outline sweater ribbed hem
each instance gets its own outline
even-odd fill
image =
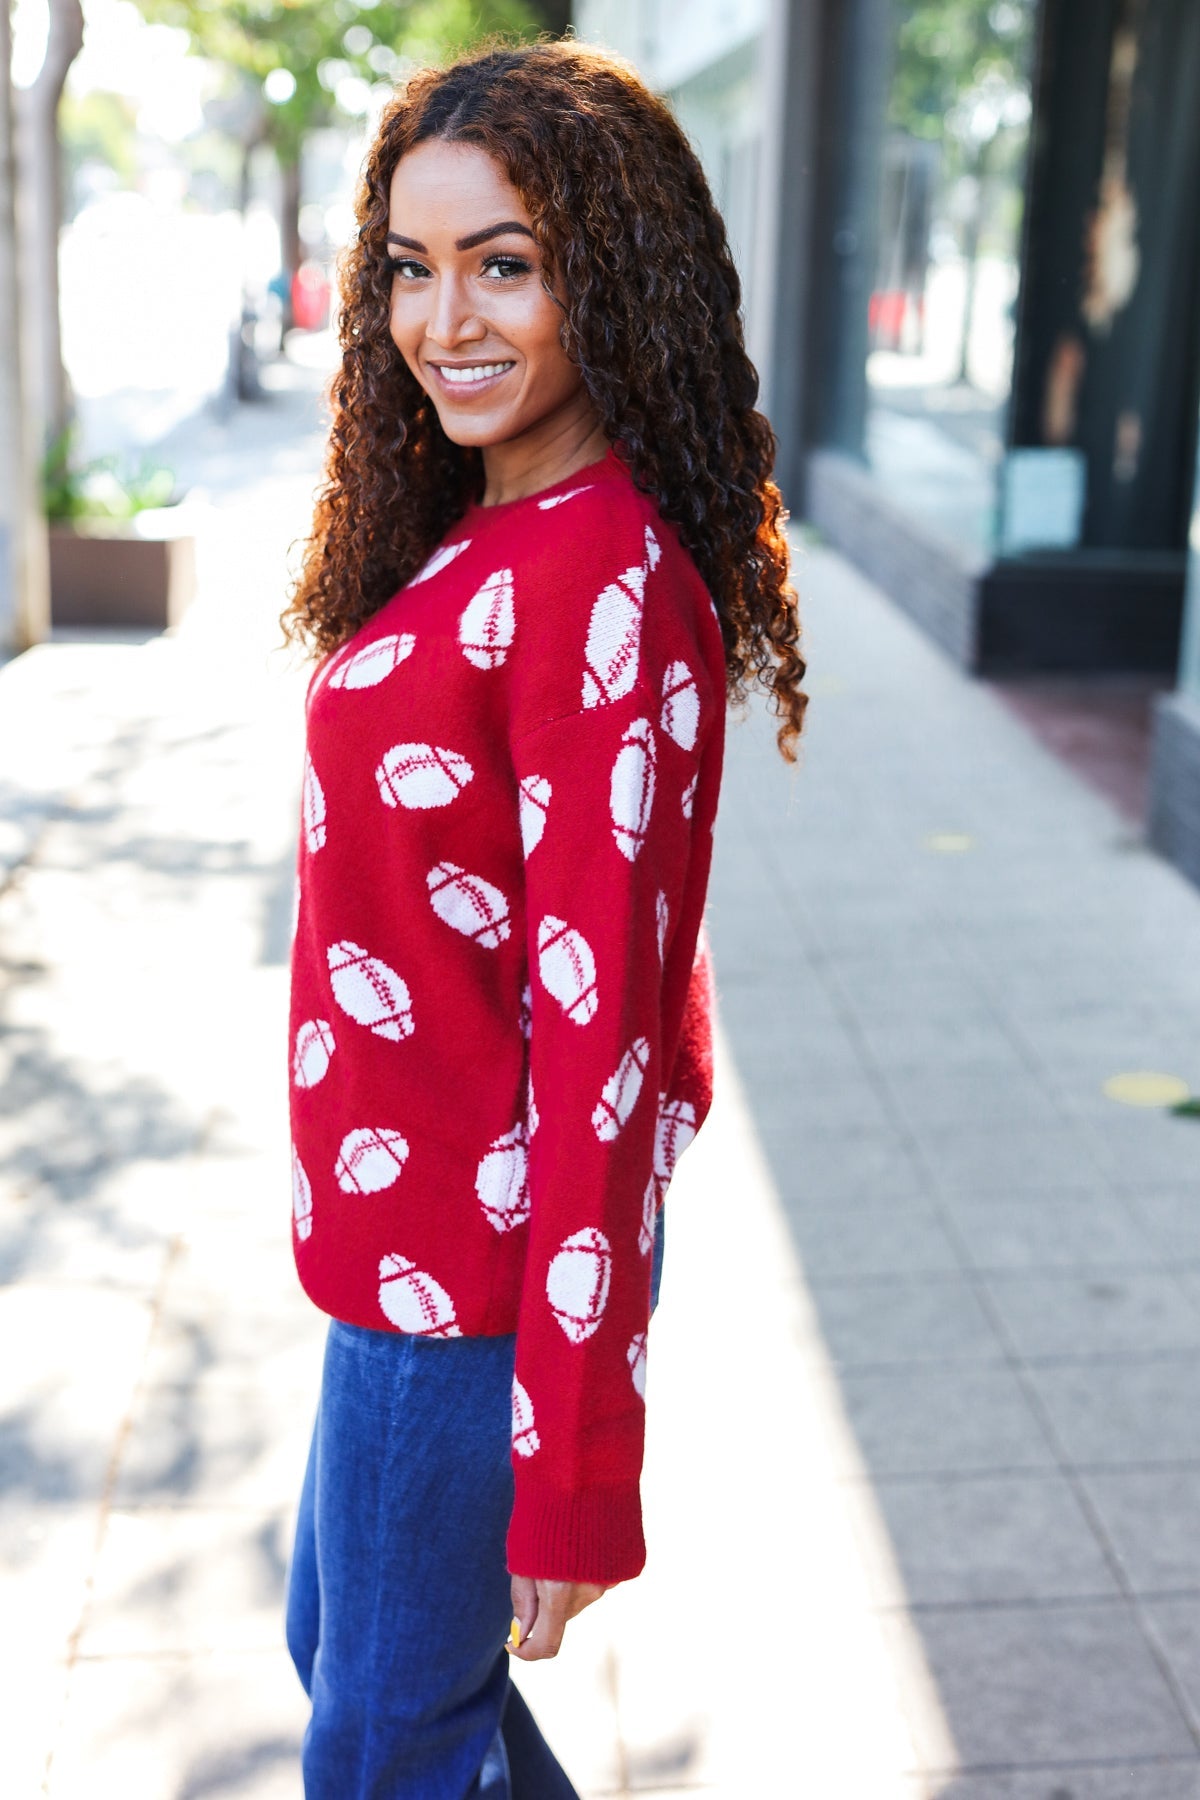
[[[613,1584],[636,1577],[644,1569],[646,1557],[638,1483],[565,1493],[541,1489],[524,1490],[518,1474],[518,1490],[507,1537],[507,1562],[510,1573],[540,1579]]]

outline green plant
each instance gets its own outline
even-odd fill
[[[79,464],[76,457],[77,430],[71,425],[51,442],[42,463],[42,488],[45,513],[50,522],[68,523],[83,519],[125,520],[145,510],[171,504],[175,494],[175,477],[173,471],[143,454],[139,459],[121,458],[112,453]]]

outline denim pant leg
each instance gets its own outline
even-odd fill
[[[512,1336],[436,1341],[330,1323],[316,1427],[302,1494],[288,1583],[286,1640],[313,1707],[302,1750],[305,1800],[542,1800],[578,1800],[519,1698],[514,1704],[504,1641],[512,1611],[504,1542],[512,1506],[511,1429]]]

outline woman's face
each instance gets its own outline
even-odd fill
[[[527,210],[502,168],[487,152],[473,145],[431,139],[402,156],[391,181],[388,244],[393,276],[389,330],[417,381],[430,395],[447,436],[456,444],[484,448],[505,443],[589,410],[578,367],[569,360],[561,342],[562,307],[543,284],[543,267]]]

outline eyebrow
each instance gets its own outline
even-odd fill
[[[532,239],[534,235],[530,228],[517,221],[503,221],[457,239],[454,247],[459,252],[471,250],[499,236],[516,233]],[[387,241],[421,254],[428,254],[427,247],[418,241],[404,237],[397,233],[388,231]]]

